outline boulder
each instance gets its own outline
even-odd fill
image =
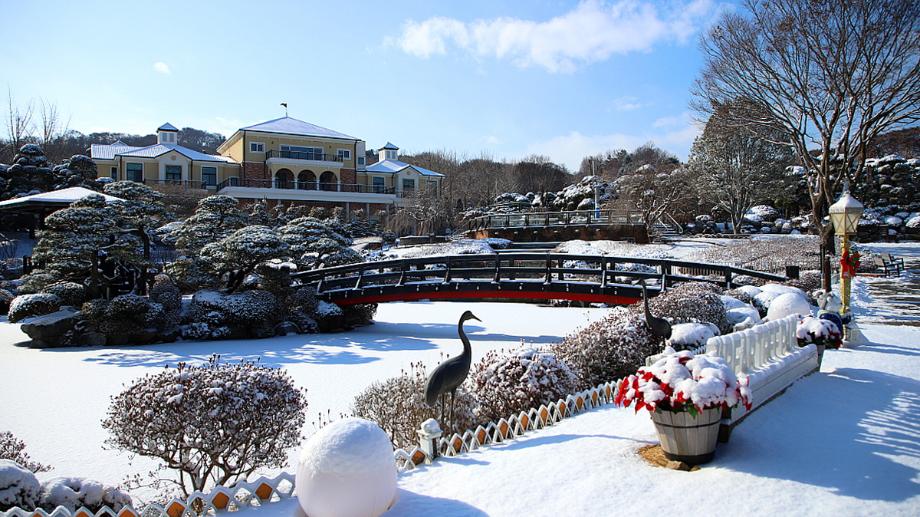
[[[28,318],[22,321],[21,330],[32,339],[32,346],[39,347],[54,347],[69,346],[73,344],[72,340],[73,330],[80,318],[80,312],[71,307],[66,307],[50,314]]]

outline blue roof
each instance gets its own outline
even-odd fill
[[[388,141],[385,146],[384,146],[379,149],[386,150],[398,150],[399,148],[394,144]]]
[[[179,131],[176,127],[171,124],[167,122],[159,127],[157,130],[160,131]]]
[[[282,117],[273,120],[241,128],[239,130],[255,131],[286,134],[302,136],[313,136],[354,140],[358,140],[357,138],[329,129],[296,119],[289,117]]]
[[[164,144],[160,143],[145,147],[138,147],[126,146],[93,144],[91,147],[91,157],[97,159],[113,159],[118,156],[145,158],[155,158],[174,150],[192,160],[199,161],[209,161],[231,163],[237,163],[232,159],[227,157],[216,155],[211,155],[190,149],[177,144]]]
[[[415,170],[420,174],[424,176],[439,177],[443,177],[444,175],[440,173],[426,169],[422,167],[395,160],[385,160],[383,161],[374,163],[366,167],[366,172],[379,173],[387,173],[394,174],[406,168],[411,168]]]

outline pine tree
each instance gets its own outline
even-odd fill
[[[239,209],[237,199],[228,196],[217,195],[207,197],[198,202],[198,206],[194,214],[186,220],[182,226],[175,232],[176,243],[178,248],[192,252],[196,252],[208,244],[219,241],[247,224],[246,215]]]
[[[202,265],[219,276],[229,274],[228,290],[232,292],[240,286],[247,275],[253,271],[260,264],[268,260],[285,257],[289,252],[289,247],[272,228],[264,226],[248,226],[238,230],[220,241],[206,245],[201,249],[200,258]]]
[[[359,262],[361,258],[359,254],[350,248],[352,240],[335,229],[342,226],[337,223],[333,224],[311,217],[301,217],[278,229],[279,237],[290,246],[290,253],[298,265],[308,269],[333,266]]]
[[[109,257],[120,259],[129,263],[139,263],[140,259],[137,254],[138,241],[123,233],[117,224],[117,214],[100,195],[92,195],[75,202],[67,208],[49,215],[45,220],[45,228],[33,252],[34,260],[44,264],[44,270],[64,280],[68,280],[83,284],[88,281],[88,288],[95,289],[102,285],[96,258],[102,251]]]
[[[144,259],[150,259],[150,239],[148,231],[156,228],[166,222],[166,211],[162,202],[164,195],[143,184],[131,181],[119,181],[108,184],[103,188],[106,194],[121,198],[122,201],[112,203],[111,208],[117,213],[119,226],[133,230],[143,243]]]

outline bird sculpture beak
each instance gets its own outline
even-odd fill
[[[476,316],[471,314],[471,319],[476,319],[474,320],[482,322],[481,321],[483,320],[481,320],[477,317]]]

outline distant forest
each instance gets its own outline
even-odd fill
[[[84,154],[89,155],[89,149],[92,144],[109,144],[119,140],[131,146],[147,146],[155,144],[157,139],[155,134],[140,135],[115,132],[97,132],[86,134],[73,130],[68,130],[44,143],[41,138],[24,138],[25,143],[39,143],[52,163],[57,163],[76,154]],[[179,145],[210,154],[216,154],[217,147],[227,139],[223,135],[193,128],[186,127],[180,129],[178,137]],[[8,139],[2,139],[0,143],[0,163],[10,163],[15,155],[15,150]]]

